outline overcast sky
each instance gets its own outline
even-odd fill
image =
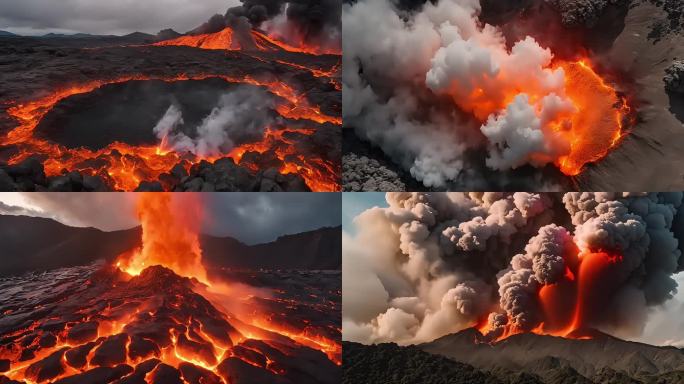
[[[341,221],[340,195],[335,193],[219,193],[202,195],[205,216],[203,232],[219,236],[231,236],[249,244],[268,242],[281,235],[298,233],[323,227],[339,226]],[[25,215],[52,218],[68,225],[93,227],[108,231],[130,228],[139,225],[135,213],[135,194],[129,193],[0,193],[0,214]]]
[[[180,0],[8,0],[0,0],[0,29],[22,35],[41,35],[47,33],[70,33],[111,34],[122,35],[138,31],[154,34],[163,29],[170,28],[183,33],[201,25],[216,13],[225,14],[228,8],[239,4],[239,0],[202,0],[196,1]]]

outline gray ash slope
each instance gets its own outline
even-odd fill
[[[102,259],[111,261],[124,252],[140,245],[140,228],[111,232],[104,232],[91,228],[76,228],[67,226],[50,219],[16,216],[0,215],[0,242],[3,246],[0,276],[16,275],[30,271],[39,271],[80,265]],[[312,270],[339,270],[341,266],[341,232],[339,228],[324,228],[298,234],[282,236],[272,242],[254,245],[247,245],[233,238],[202,235],[200,239],[206,261],[218,268],[243,269],[289,269]]]
[[[470,374],[473,379],[462,382],[477,383],[604,384],[675,384],[684,381],[684,351],[674,347],[662,347],[621,340],[596,331],[592,332],[594,339],[571,339],[535,334],[517,334],[490,345],[476,329],[468,329],[455,334],[448,335],[428,343],[405,347],[388,344],[369,346],[353,343],[344,343],[346,361],[351,361],[355,363],[345,367],[344,378],[357,377],[365,369],[372,367],[382,372],[383,379],[364,381],[370,383],[394,382],[409,378],[406,382],[423,382],[411,375],[422,373],[429,383],[460,383],[462,378]],[[414,371],[404,369],[419,361]],[[395,359],[410,362],[397,365]]]
[[[684,57],[684,3],[678,0],[601,0],[597,1],[575,0],[562,1],[550,0],[524,0],[505,2],[482,0],[482,21],[503,27],[505,34],[511,20],[518,18],[524,22],[510,27],[510,33],[528,32],[541,42],[553,42],[558,35],[563,37],[554,48],[554,53],[561,55],[572,53],[576,42],[593,53],[592,59],[602,70],[607,70],[619,78],[622,92],[626,92],[636,120],[619,146],[598,162],[587,165],[584,171],[576,177],[566,177],[551,166],[541,169],[525,166],[509,172],[493,172],[484,166],[484,153],[473,153],[474,165],[461,177],[442,188],[419,186],[419,190],[513,190],[517,189],[548,190],[632,190],[639,189],[662,190],[680,190],[684,188],[684,161],[679,150],[684,142],[684,94],[668,84],[667,70]],[[399,185],[417,182],[404,167],[360,136],[353,142],[345,138],[343,154],[353,154],[351,164],[343,169],[344,190],[358,190],[374,188],[379,191],[386,191]],[[413,11],[427,1],[395,1],[403,10]],[[549,28],[549,16],[562,26],[553,33],[541,32],[533,33],[535,28],[545,31]],[[371,159],[377,161],[382,168],[367,166]],[[360,167],[357,158],[367,157]]]

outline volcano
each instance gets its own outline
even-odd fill
[[[198,232],[204,219],[202,202],[198,194],[145,193],[136,196],[136,212],[142,228],[106,233],[90,228],[71,228],[47,219],[18,217],[10,219],[14,226],[1,232],[2,237],[25,240],[8,240],[9,270],[3,270],[0,282],[0,382],[22,383],[335,383],[339,381],[341,358],[341,299],[340,272],[324,258],[315,264],[316,254],[336,254],[329,251],[336,240],[325,240],[334,230],[323,229],[305,234],[284,236],[271,243],[249,247],[231,238],[202,238]],[[30,226],[42,240],[31,244],[16,231],[22,232]],[[202,244],[206,244],[215,257],[205,257]],[[240,257],[254,258],[249,262],[233,262]]]
[[[392,344],[365,345],[345,342],[343,346],[345,361],[353,362],[344,368],[344,382],[379,383],[383,377],[398,375],[403,377],[416,376],[429,380],[449,379],[456,383],[535,383],[546,384],[569,383],[679,383],[684,377],[684,351],[674,347],[661,347],[622,340],[596,331],[585,330],[594,336],[590,339],[574,339],[532,334],[520,334],[492,344],[476,329],[472,328],[420,345],[403,347]],[[349,378],[361,378],[370,367],[371,363],[380,378],[353,381]],[[415,365],[416,372],[405,368],[417,362],[432,368],[425,369]],[[397,365],[396,361],[404,361],[404,365]]]
[[[313,46],[299,47],[282,42],[257,29],[251,30],[245,40],[243,32],[228,28],[214,33],[176,36],[172,33],[160,33],[159,37],[132,35],[121,37],[80,36],[52,37],[15,37],[3,39],[2,48],[6,63],[0,100],[0,191],[51,191],[334,191],[339,190],[341,88],[339,84],[340,55]],[[41,80],[27,82],[30,77]]]

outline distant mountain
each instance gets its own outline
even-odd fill
[[[684,353],[679,349],[672,347],[662,347],[626,341],[596,332],[594,339],[572,339],[532,334],[515,335],[492,345],[484,342],[481,334],[476,329],[468,329],[422,345],[402,347],[391,343],[368,346],[344,342],[343,351],[345,384],[413,383],[476,384],[675,384],[684,383]]]
[[[48,33],[42,36],[44,38],[90,38],[103,37],[105,36],[101,36],[83,33],[69,34]]]
[[[445,336],[429,343],[418,345],[419,349],[432,354],[440,355],[494,374],[500,377],[507,377],[513,374],[526,373],[541,378],[545,384],[572,383],[684,383],[684,352],[678,348],[656,346],[622,340],[597,331],[592,331],[592,339],[570,339],[529,333],[514,335],[494,344],[483,342],[482,335],[475,329],[471,328],[455,334]]]
[[[176,30],[170,29],[165,29],[156,34],[156,38],[161,41],[174,39],[179,37],[183,35],[182,34],[175,31]]]
[[[92,228],[78,228],[67,226],[51,219],[20,216],[0,215],[0,276],[14,275],[34,270],[43,270],[87,264],[99,259],[112,260],[122,253],[140,245],[140,228],[111,232],[106,232]],[[270,243],[248,246],[231,237],[200,236],[205,261],[219,267],[238,269],[341,269],[341,228],[321,228],[320,229],[293,235],[283,236]]]
[[[272,242],[250,246],[244,244],[235,239],[229,237],[223,238],[204,236],[202,242],[205,260],[218,266],[234,268],[250,269],[268,267],[278,269],[341,269],[341,227],[323,228],[298,234],[282,236]]]
[[[114,232],[105,232],[91,228],[76,228],[67,226],[50,219],[19,216],[0,216],[0,276],[18,274],[32,270],[45,270],[68,266],[83,265],[101,258],[112,259],[123,252],[136,246],[140,241],[140,229]]]
[[[0,29],[0,37],[14,37],[18,36],[18,35],[5,31],[1,31]]]

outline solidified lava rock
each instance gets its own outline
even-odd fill
[[[76,171],[73,171],[63,175],[51,177],[46,176],[42,162],[37,157],[31,157],[17,164],[11,165],[0,163],[0,191],[39,192],[49,191],[52,192],[102,192],[111,191],[107,184],[101,177],[88,175],[84,175]]]
[[[96,384],[109,383],[133,372],[133,368],[128,365],[118,365],[114,367],[98,367],[86,372],[58,380],[53,384]]]
[[[369,191],[390,191],[392,192],[405,191],[406,187],[400,179],[398,174],[383,166],[376,160],[363,156],[359,157],[352,153],[348,153],[343,158],[343,170],[342,183],[344,191],[356,192]]]
[[[140,275],[131,278],[109,265],[88,274],[85,282],[58,284],[66,291],[54,296],[47,295],[40,301],[48,312],[34,311],[34,306],[29,305],[0,322],[0,336],[17,333],[9,343],[0,345],[0,354],[13,357],[8,361],[0,361],[0,369],[19,360],[19,348],[12,345],[35,345],[37,356],[47,356],[31,362],[22,375],[30,380],[41,383],[51,381],[61,384],[84,383],[147,384],[151,383],[168,384],[272,383],[293,384],[317,383],[328,384],[338,383],[340,368],[321,351],[301,345],[283,335],[273,334],[269,340],[247,339],[231,324],[232,320],[194,290],[203,286],[196,280],[182,277],[163,267],[155,266],[144,269]],[[39,347],[38,341],[51,332],[61,335],[59,346],[68,338],[70,347]],[[310,327],[319,325],[318,319],[291,315],[293,321],[281,323],[292,328],[301,323]],[[164,360],[170,353],[188,357],[200,363]],[[274,313],[283,312],[282,302],[272,301],[269,305]],[[35,321],[35,331],[20,332]],[[200,366],[218,366],[213,372]],[[283,278],[273,276],[274,282],[281,282]],[[300,294],[307,298],[309,290]],[[43,319],[47,312],[50,320]],[[287,284],[296,287],[290,280]]]
[[[605,8],[610,4],[624,3],[626,0],[544,0],[548,3],[561,14],[562,21],[565,26],[578,26],[591,27],[597,22]]]
[[[684,60],[678,60],[674,61],[672,65],[666,69],[666,73],[663,79],[665,83],[665,87],[667,91],[684,95]]]

